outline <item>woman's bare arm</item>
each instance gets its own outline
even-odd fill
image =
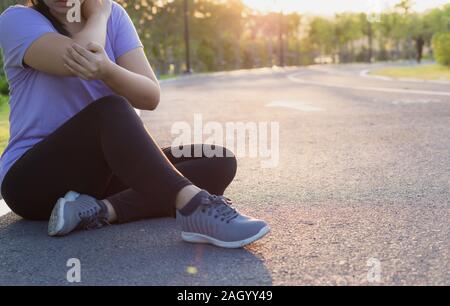
[[[74,45],[69,51],[69,55],[64,57],[67,69],[81,78],[87,80],[101,80],[113,91],[117,94],[125,97],[136,108],[146,110],[154,110],[158,105],[160,98],[160,87],[156,77],[142,48],[137,48],[128,52],[117,59],[117,64],[109,59],[103,47],[99,44],[88,44],[88,49],[78,45]]]
[[[109,73],[104,77],[103,82],[118,94],[127,98],[135,108],[146,110],[153,110],[158,106],[160,99],[160,85],[151,67],[143,49],[144,48],[137,48],[121,56],[117,61],[117,66],[113,62]]]
[[[65,36],[57,33],[50,33],[43,36],[38,39],[30,46],[25,54],[24,59],[25,64],[37,70],[47,73],[60,76],[74,76],[64,65],[63,57],[67,50],[75,43],[85,47],[91,42],[95,42],[105,47],[107,24],[111,10],[111,0],[86,0],[83,4],[83,14],[87,19],[86,24],[82,30],[71,38]]]

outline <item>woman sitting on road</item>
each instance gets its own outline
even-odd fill
[[[143,46],[127,13],[120,5],[110,0],[81,0],[81,21],[69,23],[67,16],[70,9],[66,0],[32,0],[28,7],[14,6],[7,9],[0,17],[0,46],[5,56],[5,69],[11,90],[10,141],[1,159],[0,170],[1,193],[9,207],[18,215],[31,220],[49,220],[48,231],[50,236],[64,236],[77,229],[92,229],[116,222],[122,223],[151,218],[175,216],[182,226],[182,238],[187,242],[207,243],[230,248],[242,247],[263,237],[269,230],[267,223],[240,214],[233,208],[230,201],[221,195],[233,179],[236,171],[236,159],[227,149],[219,148],[223,155],[214,157],[174,157],[171,148],[161,150],[148,133],[134,109],[154,110],[160,101],[160,86],[144,53]],[[193,144],[188,150],[196,151]]]

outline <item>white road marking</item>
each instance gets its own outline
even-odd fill
[[[292,101],[286,100],[284,101],[280,100],[278,101],[274,101],[270,103],[266,104],[266,107],[277,107],[288,108],[297,110],[305,112],[317,112],[324,111],[325,109],[317,107],[312,106],[300,101]]]
[[[423,104],[436,103],[441,102],[437,100],[421,99],[402,99],[400,100],[396,100],[392,101],[392,104],[396,105],[400,105],[417,104]]]
[[[376,98],[372,99],[372,102],[377,103],[390,103],[396,105],[403,105],[420,104],[424,104],[441,103],[442,101],[441,99],[437,98],[412,98],[389,100],[385,98]]]
[[[324,87],[335,88],[339,88],[357,90],[369,91],[384,92],[396,93],[411,94],[420,95],[441,96],[445,96],[450,97],[450,92],[437,91],[415,90],[402,89],[383,87],[356,86],[348,85],[327,84],[320,82],[310,81],[301,79],[296,76],[300,75],[296,73],[288,76],[289,79],[294,82],[308,85],[312,85]]]
[[[392,81],[393,79],[389,77],[382,76],[376,75],[371,75],[369,74],[371,70],[372,69],[365,69],[360,72],[360,76],[363,77],[369,78],[382,80],[385,81]]]
[[[313,71],[320,72],[332,75],[349,76],[354,76],[354,73],[349,71],[343,71],[327,67],[325,67],[322,65],[314,66],[314,65],[312,66],[308,66],[307,69]]]
[[[7,214],[11,211],[4,201],[5,200],[0,200],[0,217]]]

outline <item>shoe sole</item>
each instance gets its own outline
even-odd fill
[[[230,242],[223,241],[213,238],[209,236],[196,233],[186,232],[182,232],[182,239],[187,242],[194,243],[206,243],[214,245],[219,247],[226,248],[241,248],[258,240],[264,237],[268,233],[270,232],[270,227],[266,226],[260,230],[257,234],[249,238],[243,240]]]
[[[65,204],[68,202],[73,201],[80,195],[74,191],[70,191],[62,198],[58,199],[53,209],[51,216],[49,220],[48,229],[48,235],[54,237],[52,236],[57,236],[61,235],[61,232],[64,227],[64,218]]]

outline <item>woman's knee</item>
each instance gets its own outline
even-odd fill
[[[111,95],[102,98],[91,103],[92,104],[87,107],[91,108],[88,111],[93,118],[93,120],[97,122],[102,126],[113,126],[126,124],[128,122],[134,122],[140,124],[142,123],[141,119],[127,99],[123,97],[115,95]]]
[[[12,211],[13,212],[20,217],[25,220],[32,221],[44,221],[49,220],[50,216],[50,213],[43,211],[39,211],[21,210],[11,209]]]
[[[121,96],[115,95],[110,95],[99,99],[91,103],[89,107],[101,113],[108,113],[108,115],[120,114],[122,115],[124,111],[127,112],[132,112],[136,114],[132,106],[127,99]]]
[[[214,174],[214,178],[211,178],[211,182],[212,188],[212,192],[218,195],[222,195],[227,187],[231,184],[235,177],[237,172],[237,160],[234,154],[229,150],[223,147],[222,149],[223,154],[217,157],[212,158],[209,163],[209,168],[213,171],[209,171]]]
[[[219,152],[213,157],[216,165],[217,171],[219,171],[224,179],[229,183],[233,180],[236,174],[237,170],[237,160],[235,154],[230,150],[224,147],[216,146],[214,149],[215,152]]]
[[[13,196],[9,194],[5,194],[4,199],[6,203],[13,213],[26,220],[35,221],[48,220],[50,212],[45,209],[36,209],[36,203],[31,203],[34,201],[25,202],[20,199]]]
[[[225,161],[227,165],[226,166],[227,171],[230,178],[230,182],[233,180],[237,172],[237,159],[233,152],[226,148],[224,148],[225,152]]]

